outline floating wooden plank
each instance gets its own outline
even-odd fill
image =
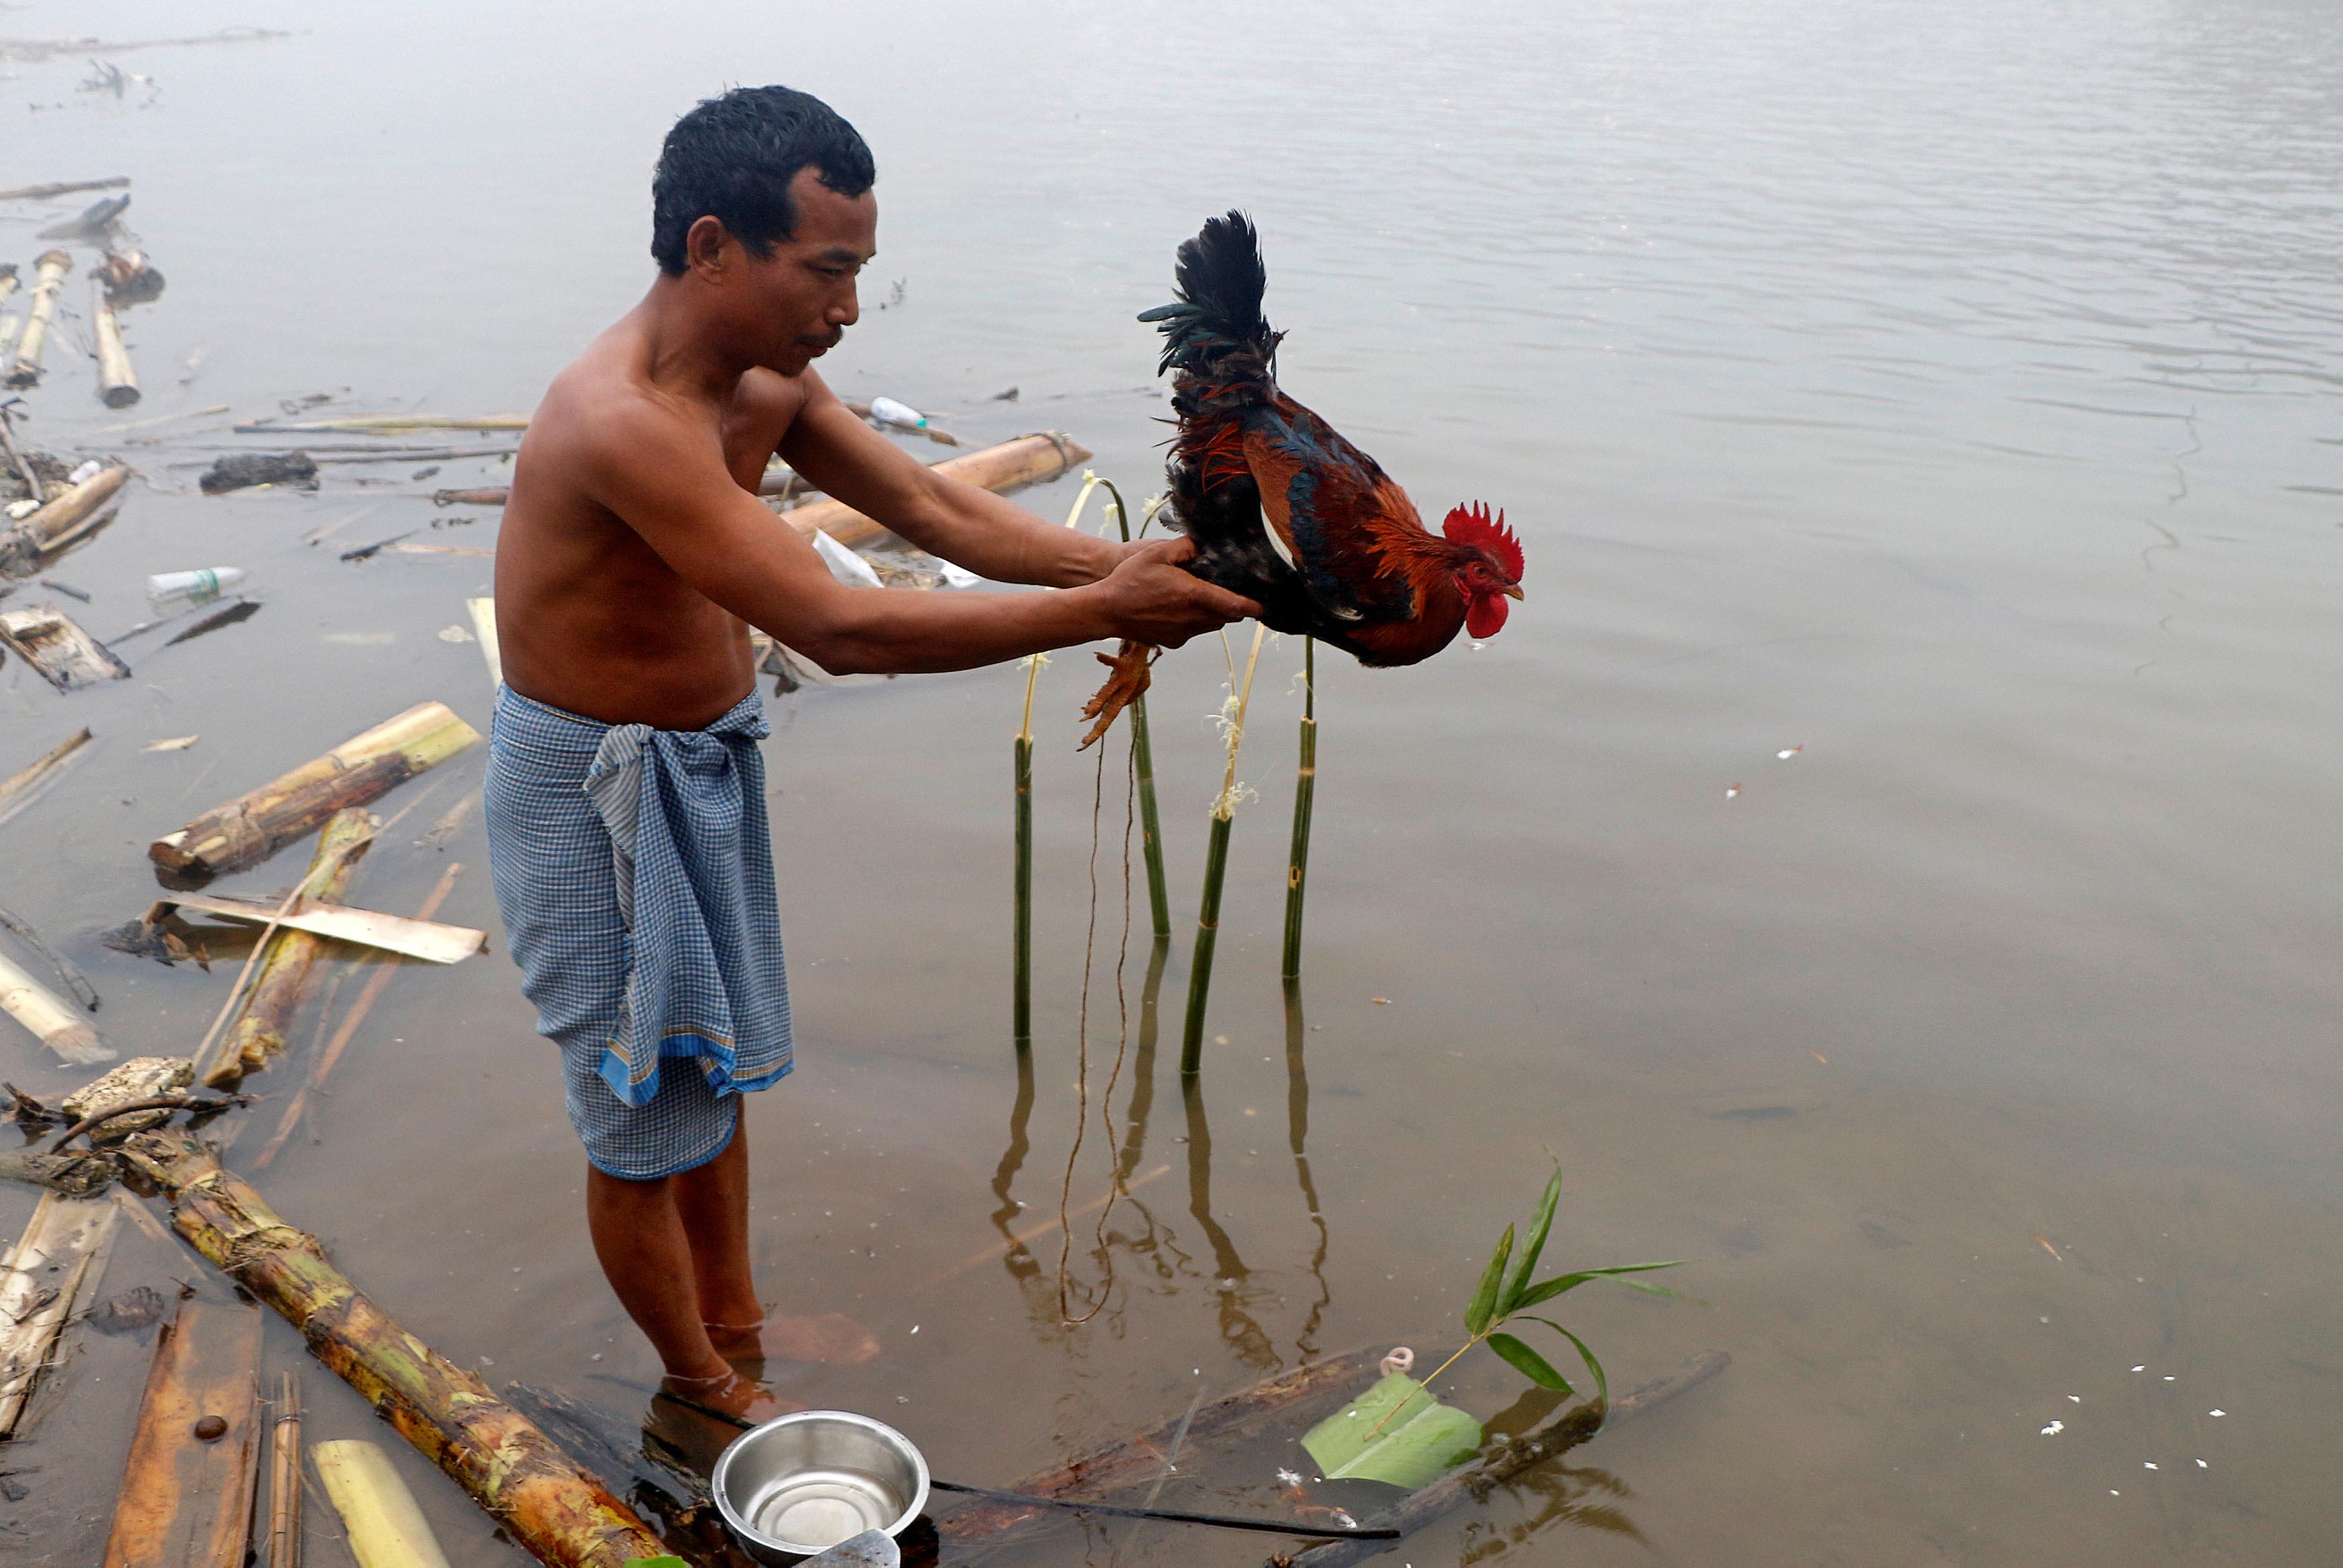
[[[128,678],[132,671],[124,662],[51,604],[18,611],[0,612],[0,644],[21,658],[57,691],[65,692],[114,679]]]
[[[91,1302],[101,1282],[118,1217],[116,1208],[104,1197],[64,1197],[50,1191],[40,1199],[24,1233],[0,1270],[0,1438],[14,1436],[42,1373],[53,1363],[66,1323]]]
[[[633,1511],[517,1411],[496,1397],[476,1373],[449,1362],[409,1333],[334,1267],[317,1239],[287,1224],[249,1185],[219,1165],[212,1151],[179,1131],[141,1133],[128,1145],[134,1163],[170,1199],[173,1226],[196,1251],[299,1330],[313,1353],[347,1383],[395,1430],[468,1491],[517,1543],[553,1568],[620,1568],[631,1559],[664,1555],[664,1546]]]
[[[263,860],[286,844],[314,831],[337,809],[373,802],[398,785],[478,743],[480,735],[442,704],[429,701],[413,708],[264,786],[212,809],[183,828],[156,839],[148,849],[160,875],[206,877],[240,869]]]
[[[0,954],[0,1008],[29,1030],[65,1062],[78,1067],[113,1060],[117,1053],[103,1043],[85,1014],[53,993],[4,954]]]
[[[933,465],[933,471],[1001,494],[1053,479],[1093,456],[1061,432],[1054,431],[1031,435]],[[820,529],[840,543],[850,547],[884,537],[891,530],[842,502],[831,498],[792,508],[779,514],[804,538]]]
[[[378,1445],[364,1441],[344,1440],[317,1443],[310,1452],[318,1475],[346,1529],[347,1544],[361,1568],[449,1568],[448,1563],[412,1494]]]
[[[92,739],[92,731],[85,727],[34,762],[0,782],[0,822],[5,822],[32,803],[41,789],[66,761]]]
[[[483,930],[308,899],[277,921],[283,928],[369,947],[437,964],[452,964],[480,950],[488,937]],[[265,923],[277,914],[277,906],[265,900],[206,894],[178,894],[157,902],[150,911],[150,919],[173,907],[253,923]]]
[[[260,1446],[259,1366],[263,1322],[257,1305],[188,1299],[158,1334],[103,1562],[104,1568],[242,1568],[248,1543]]]
[[[36,277],[13,363],[0,384],[18,390],[37,383],[41,373],[41,361],[59,289],[73,264],[69,254],[55,248],[36,259]]]
[[[111,518],[131,470],[116,463],[71,487],[0,533],[0,572],[20,577],[33,575],[45,561],[96,533]]]
[[[304,999],[329,939],[309,930],[287,929],[287,900],[263,907],[257,917],[267,950],[233,1024],[217,1035],[196,1066],[196,1078],[207,1088],[234,1087],[246,1072],[264,1069],[269,1057],[285,1050],[287,1032]],[[311,898],[330,900],[345,893],[376,833],[374,818],[362,807],[337,811],[327,822],[292,910],[297,911]]]
[[[468,598],[467,606],[476,636],[481,647],[493,689],[502,686],[500,647],[492,596]]]

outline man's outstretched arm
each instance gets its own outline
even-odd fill
[[[1176,568],[1192,548],[1186,540],[1153,542],[1123,553],[1111,573],[1084,586],[1050,594],[926,593],[846,587],[837,581],[810,545],[731,479],[715,433],[645,400],[602,410],[582,434],[586,488],[639,534],[679,576],[708,598],[835,673],[920,672],[970,668],[1033,652],[1109,638],[1126,638],[1166,647],[1259,612],[1259,606]],[[1075,537],[1034,521],[1039,533]]]
[[[780,454],[799,473],[828,494],[878,520],[919,548],[992,580],[1071,588],[1105,578],[1127,552],[1117,543],[1051,524],[999,496],[925,467],[861,420],[809,372],[805,373],[807,397],[780,447]]]

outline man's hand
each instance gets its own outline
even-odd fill
[[[1178,648],[1192,637],[1261,614],[1259,604],[1212,584],[1180,568],[1196,554],[1192,541],[1178,538],[1131,544],[1119,565],[1098,586],[1118,637],[1165,648]]]

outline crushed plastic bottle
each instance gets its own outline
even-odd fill
[[[873,397],[870,406],[872,418],[879,423],[911,428],[925,429],[929,427],[928,417],[907,405],[883,396]]]
[[[146,589],[150,605],[158,612],[171,608],[199,606],[237,588],[247,578],[246,570],[230,566],[155,574],[147,578]]]

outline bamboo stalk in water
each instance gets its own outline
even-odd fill
[[[0,263],[0,307],[4,307],[19,286],[18,269],[15,263]],[[14,341],[18,324],[15,317],[0,317],[0,356],[5,356]]]
[[[362,1568],[448,1568],[448,1562],[412,1494],[378,1445],[359,1440],[340,1440],[316,1443],[311,1454],[323,1487],[344,1523],[348,1545]]]
[[[289,1369],[280,1372],[270,1429],[269,1466],[269,1528],[261,1568],[299,1568],[302,1544],[301,1529],[303,1483],[301,1465],[301,1410],[297,1372]]]
[[[1148,879],[1152,930],[1158,941],[1168,940],[1172,933],[1171,920],[1145,697],[1142,692],[1131,703],[1133,764],[1140,808],[1143,858]],[[1122,543],[1129,544],[1132,537],[1123,499],[1111,482],[1102,481],[1113,499]],[[1161,501],[1158,500],[1141,518],[1141,532]]]
[[[8,1013],[70,1065],[84,1066],[112,1060],[116,1053],[103,1043],[85,1015],[41,985],[34,977],[0,953],[0,1010]]]
[[[1250,695],[1266,628],[1258,622],[1242,685],[1234,693],[1234,710],[1229,728],[1223,787],[1212,810],[1197,935],[1192,961],[1181,1066],[1183,1076],[1199,1072],[1203,1026],[1219,923],[1225,864],[1237,795],[1236,768]]]
[[[551,1568],[620,1568],[632,1559],[664,1555],[665,1547],[637,1514],[519,1412],[496,1397],[477,1374],[451,1362],[405,1330],[333,1265],[317,1238],[288,1224],[247,1183],[220,1166],[212,1151],[182,1132],[167,1130],[136,1135],[127,1147],[133,1162],[170,1200],[172,1226],[200,1253],[301,1332],[311,1351],[411,1444],[465,1488],[518,1544]]]
[[[1091,456],[1088,450],[1058,431],[1030,435],[932,466],[935,472],[1002,494],[1059,477]],[[889,532],[885,526],[834,498],[791,508],[780,515],[806,538],[818,528],[849,548],[878,539]]]
[[[74,265],[68,253],[55,248],[42,255],[36,261],[36,276],[14,364],[0,384],[11,388],[29,387],[38,381],[41,372],[41,359],[62,281]]]
[[[102,278],[92,278],[92,314],[99,373],[99,395],[107,407],[119,409],[137,403],[141,395],[117,319]]]
[[[316,964],[329,945],[329,939],[311,932],[279,928],[262,940],[267,950],[239,1012],[196,1065],[196,1081],[208,1088],[233,1088],[246,1073],[265,1068],[269,1057],[285,1050],[286,1032],[307,992]],[[301,889],[301,900],[339,900],[347,891],[361,859],[372,842],[376,825],[371,813],[362,807],[339,811],[327,823]]]
[[[1012,1036],[1019,1045],[1030,1042],[1031,1032],[1032,767],[1033,743],[1031,732],[1031,684],[1024,727],[1013,739],[1014,811],[1014,923],[1012,936]]]
[[[212,877],[254,865],[318,826],[337,809],[370,803],[404,781],[467,749],[481,737],[440,702],[426,702],[393,718],[269,783],[212,809],[183,828],[154,840],[148,850],[160,874]]]
[[[1299,978],[1307,865],[1314,794],[1316,722],[1314,716],[1314,639],[1304,638],[1304,711],[1300,722],[1298,768],[1286,900],[1282,977],[1289,980]]]

